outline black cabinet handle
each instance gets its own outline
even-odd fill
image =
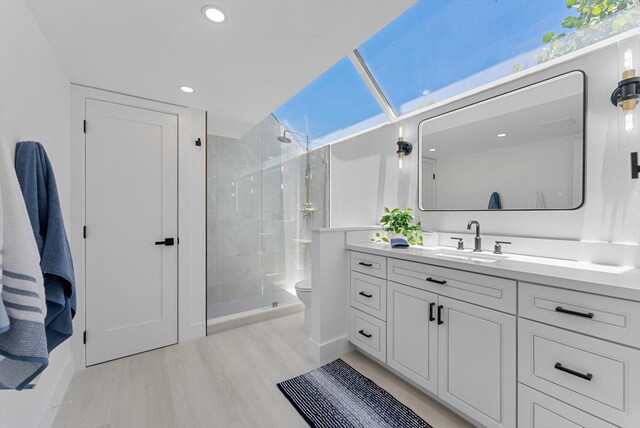
[[[371,263],[359,262],[359,266],[360,265],[368,267],[372,267],[373,265]]]
[[[373,336],[370,334],[368,334],[363,331],[365,330],[359,330],[359,334],[360,334],[368,338],[370,338]]]
[[[437,313],[438,319],[437,324],[440,325],[444,324],[444,322],[442,319],[442,313],[443,305],[439,305],[438,308],[438,315]]]
[[[437,280],[431,277],[427,278],[426,277],[426,281],[439,284],[441,285],[445,285],[447,283],[446,280]]]
[[[162,245],[169,246],[173,246],[175,241],[174,238],[166,238],[162,241],[157,241],[156,240],[155,245]]]
[[[362,291],[361,290],[358,294],[367,298],[371,298],[372,296],[371,294],[367,294]]]
[[[563,308],[559,306],[555,308],[555,311],[558,312],[573,315],[591,319],[594,317],[594,313],[585,313],[569,310]]]
[[[435,320],[434,314],[434,310],[435,302],[433,302],[429,304],[429,320],[430,322]]]
[[[580,378],[584,379],[588,381],[592,381],[593,375],[589,373],[585,374],[578,372],[568,368],[562,366],[561,362],[557,362],[554,367],[558,370],[562,371]]]

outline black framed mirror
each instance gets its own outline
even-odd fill
[[[544,210],[573,210],[582,207],[584,200],[586,77],[582,71],[572,71],[422,121],[419,126],[419,208],[424,211]]]

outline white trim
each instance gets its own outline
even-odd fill
[[[387,98],[367,68],[357,51],[353,51],[348,54],[349,59],[374,98],[383,111],[389,122],[393,122],[397,119],[397,115],[393,110]]]
[[[36,426],[42,428],[48,428],[52,426],[58,411],[63,404],[64,406],[63,400],[74,374],[74,361],[73,354],[69,352],[55,382],[55,386],[48,395],[46,399],[45,406],[42,407],[41,412],[37,419]]]
[[[85,99],[91,98],[178,115],[178,225],[180,241],[178,248],[178,343],[206,335],[205,293],[206,285],[205,275],[206,265],[205,255],[206,241],[206,191],[205,174],[206,168],[205,145],[198,147],[194,142],[197,137],[206,142],[205,112],[183,107],[79,85],[71,84],[71,113],[70,117],[71,159],[71,217],[69,234],[75,267],[78,308],[74,322],[74,329],[79,332],[86,330],[85,287],[85,241],[82,235],[82,230],[85,223],[85,160],[83,122],[85,118]],[[81,333],[72,337],[71,347],[77,369],[86,368],[85,352]],[[87,123],[87,128],[90,132],[91,123]]]
[[[308,340],[308,351],[310,355],[316,362],[323,363],[333,360],[355,349],[354,345],[349,342],[347,336],[344,335],[320,344],[310,337]]]

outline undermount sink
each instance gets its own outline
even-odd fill
[[[464,261],[476,262],[493,263],[509,258],[509,256],[504,254],[474,252],[470,250],[458,250],[436,249],[429,254],[441,258]]]

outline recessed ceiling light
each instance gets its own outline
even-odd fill
[[[191,87],[187,86],[180,86],[179,88],[182,92],[189,93],[193,93],[194,91],[195,90]]]
[[[499,133],[501,134],[497,134],[497,137],[501,138],[507,136],[507,134],[505,133]]]
[[[431,148],[427,151],[431,152],[435,152],[437,150],[435,148]]]
[[[208,19],[213,22],[217,23],[221,23],[226,20],[226,16],[224,12],[220,8],[216,6],[207,5],[201,9],[201,13]]]

